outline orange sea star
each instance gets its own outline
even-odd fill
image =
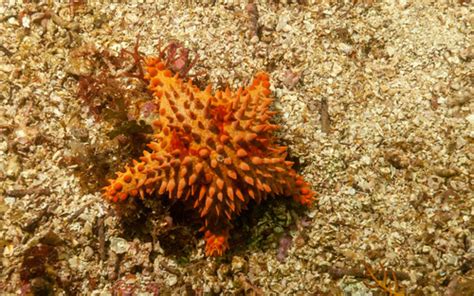
[[[268,121],[274,113],[267,108],[271,105],[269,76],[264,73],[257,74],[250,86],[244,89],[219,91],[213,94],[209,85],[203,92],[190,81],[186,82],[166,68],[165,61],[160,58],[147,58],[146,63],[146,72],[145,77],[149,82],[149,88],[154,94],[156,107],[156,118],[151,124],[154,130],[153,141],[148,144],[150,151],[145,151],[139,161],[134,161],[132,166],[126,166],[125,171],[117,173],[117,178],[104,188],[104,195],[107,200],[115,203],[124,201],[131,197],[144,197],[151,194],[162,195],[167,194],[171,200],[180,200],[196,209],[203,221],[207,255],[221,255],[228,247],[228,238],[232,220],[246,208],[250,200],[260,201],[275,195],[292,196],[296,201],[304,205],[310,205],[314,199],[314,194],[302,177],[291,168],[293,163],[286,160],[286,147],[277,145],[272,134],[278,127]]]

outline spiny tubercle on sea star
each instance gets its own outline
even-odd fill
[[[131,197],[144,197],[152,194],[161,195],[168,194],[170,200],[179,200],[195,209],[203,220],[203,226],[201,230],[205,232],[206,255],[221,255],[228,247],[228,238],[232,220],[246,208],[250,200],[254,200],[258,203],[270,196],[282,195],[291,196],[298,202],[307,206],[311,205],[314,199],[314,194],[307,183],[292,168],[293,162],[286,161],[286,147],[277,145],[272,134],[279,127],[268,120],[275,114],[268,109],[273,100],[269,96],[269,76],[265,73],[258,73],[249,87],[232,91],[228,88],[224,91],[217,90],[213,95],[210,84],[203,92],[190,81],[186,82],[166,68],[165,61],[160,58],[147,58],[145,79],[149,80],[149,88],[154,94],[154,103],[158,106],[155,119],[151,122],[154,131],[153,140],[148,145],[151,151],[145,151],[139,161],[133,160],[133,166],[126,166],[125,171],[117,173],[117,178],[104,188],[104,197],[113,203],[123,202]]]

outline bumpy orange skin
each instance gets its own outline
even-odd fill
[[[265,73],[258,73],[249,87],[235,91],[229,90],[212,92],[210,85],[203,91],[197,88],[191,81],[185,82],[166,68],[164,62],[157,58],[149,58],[146,62],[146,79],[150,81],[149,88],[154,94],[155,99],[154,103],[158,106],[152,126],[154,130],[154,140],[148,144],[150,151],[145,151],[139,161],[134,161],[132,166],[126,166],[125,171],[117,173],[117,178],[104,188],[104,198],[115,203],[140,196],[141,198],[155,194],[159,196],[166,194],[172,199],[180,200],[196,209],[203,221],[206,244],[206,255],[211,256],[221,256],[228,247],[228,240],[231,221],[245,209],[250,200],[260,201],[272,196],[292,196],[294,200],[306,206],[311,205],[314,200],[314,194],[307,183],[292,168],[293,163],[286,160],[286,147],[277,145],[272,134],[278,127],[268,121],[274,113],[268,109],[273,100],[269,96],[269,76]]]

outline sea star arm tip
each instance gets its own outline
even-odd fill
[[[228,243],[228,239],[229,235],[228,231],[221,232],[220,234],[215,234],[208,230],[205,233],[205,240],[206,244],[205,251],[207,256],[222,256],[223,253],[229,248]]]

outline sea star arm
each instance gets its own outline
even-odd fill
[[[117,173],[117,178],[109,180],[110,184],[103,188],[104,192],[104,197],[110,201],[115,202],[125,201],[128,197],[135,197],[139,196],[143,199],[145,194],[152,194],[155,190],[160,188],[158,186],[166,176],[164,173],[169,164],[164,158],[152,152],[144,151],[144,155],[140,159],[141,161],[134,160],[132,166],[127,165],[124,171]],[[154,147],[158,144],[152,141],[148,146]]]
[[[218,231],[220,232],[214,233],[210,230],[206,230],[204,238],[206,243],[205,250],[205,252],[207,256],[222,256],[225,251],[229,248],[228,242],[229,234],[228,230]]]

